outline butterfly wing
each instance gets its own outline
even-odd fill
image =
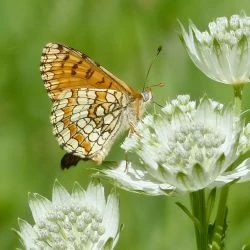
[[[68,89],[63,91],[56,101],[54,101],[52,109],[51,121],[53,125],[53,131],[60,145],[68,152],[83,159],[91,159],[100,164],[108,152],[113,141],[122,129],[128,126],[128,121],[125,119],[126,115],[126,109],[128,102],[126,95],[119,91],[107,89],[94,89],[81,88],[77,89]]]
[[[91,159],[100,164],[108,152],[114,140],[122,129],[128,126],[129,121],[127,112],[131,112],[127,108],[135,100],[142,96],[137,93],[126,84],[117,78],[100,65],[89,58],[88,56],[66,46],[54,43],[48,43],[43,50],[40,69],[42,78],[49,95],[53,103],[51,119],[54,133],[60,145],[69,153],[63,159],[67,168],[71,164],[76,165],[79,159]],[[76,158],[69,156],[73,154]]]
[[[48,43],[44,48],[42,53],[40,69],[42,78],[44,81],[49,96],[52,100],[56,100],[60,94],[64,89],[72,89],[82,87],[86,88],[103,89],[112,89],[134,95],[136,92],[130,88],[127,84],[116,77],[104,68],[95,62],[86,55],[78,51],[63,45],[55,43]]]

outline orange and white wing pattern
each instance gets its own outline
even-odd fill
[[[57,99],[58,97],[64,89],[86,88],[103,89],[114,89],[118,91],[127,93],[132,95],[139,94],[134,91],[125,83],[116,77],[86,55],[80,52],[66,46],[60,44],[52,43],[48,43],[44,48],[42,53],[40,70],[42,79],[43,79],[50,98],[53,100]]]
[[[136,120],[143,96],[133,90],[127,85],[91,59],[88,56],[68,47],[58,44],[48,43],[43,50],[40,69],[42,78],[49,95],[53,103],[51,119],[54,133],[60,145],[69,153],[63,158],[62,167],[68,167],[77,163],[79,159],[91,159],[99,163],[103,161],[116,137],[124,128],[128,127],[131,119]]]
[[[97,89],[80,88],[76,89],[64,90],[59,99],[53,103],[51,121],[54,127],[53,129],[54,133],[57,138],[60,145],[68,152],[81,158],[91,159],[99,163],[104,159],[109,150],[114,137],[118,135],[119,131],[124,127],[125,117],[124,110],[128,104],[127,103],[126,96],[120,92],[109,89],[105,90]]]

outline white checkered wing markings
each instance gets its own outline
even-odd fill
[[[103,126],[97,129],[94,129],[92,133],[88,135],[90,136],[87,138],[90,140],[92,144],[90,152],[90,156],[94,156],[96,154],[102,154],[105,156],[107,151],[109,151],[111,144],[115,138],[119,135],[119,131],[121,131],[123,127],[121,122],[124,122],[124,113],[123,108],[120,107],[110,111],[107,115],[103,116]],[[92,136],[92,142],[90,138],[90,137]],[[94,133],[97,132],[97,134]],[[103,152],[100,151],[102,150]]]
[[[97,158],[103,154],[103,158],[107,152],[108,152],[113,140],[115,139],[124,126],[126,121],[124,118],[126,106],[128,105],[126,96],[121,92],[113,90],[88,89],[80,88],[82,89],[68,90],[63,91],[59,99],[53,103],[51,121],[54,127],[54,133],[56,136],[60,145],[68,152],[79,156],[82,158]],[[102,95],[98,98],[96,93],[101,93]]]

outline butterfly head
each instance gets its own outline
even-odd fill
[[[152,99],[152,93],[151,88],[145,88],[141,93],[143,100],[145,103],[150,102]]]

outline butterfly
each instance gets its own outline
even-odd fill
[[[149,102],[152,98],[151,90],[148,87],[141,92],[136,91],[115,76],[99,64],[84,54],[67,46],[55,43],[48,43],[43,49],[41,58],[40,73],[49,97],[52,101],[51,122],[53,126],[53,132],[60,146],[67,152],[63,157],[61,161],[61,167],[64,169],[77,164],[79,160],[92,160],[99,164],[104,160],[117,136],[123,131],[128,129],[139,121],[142,117],[145,104]]]

